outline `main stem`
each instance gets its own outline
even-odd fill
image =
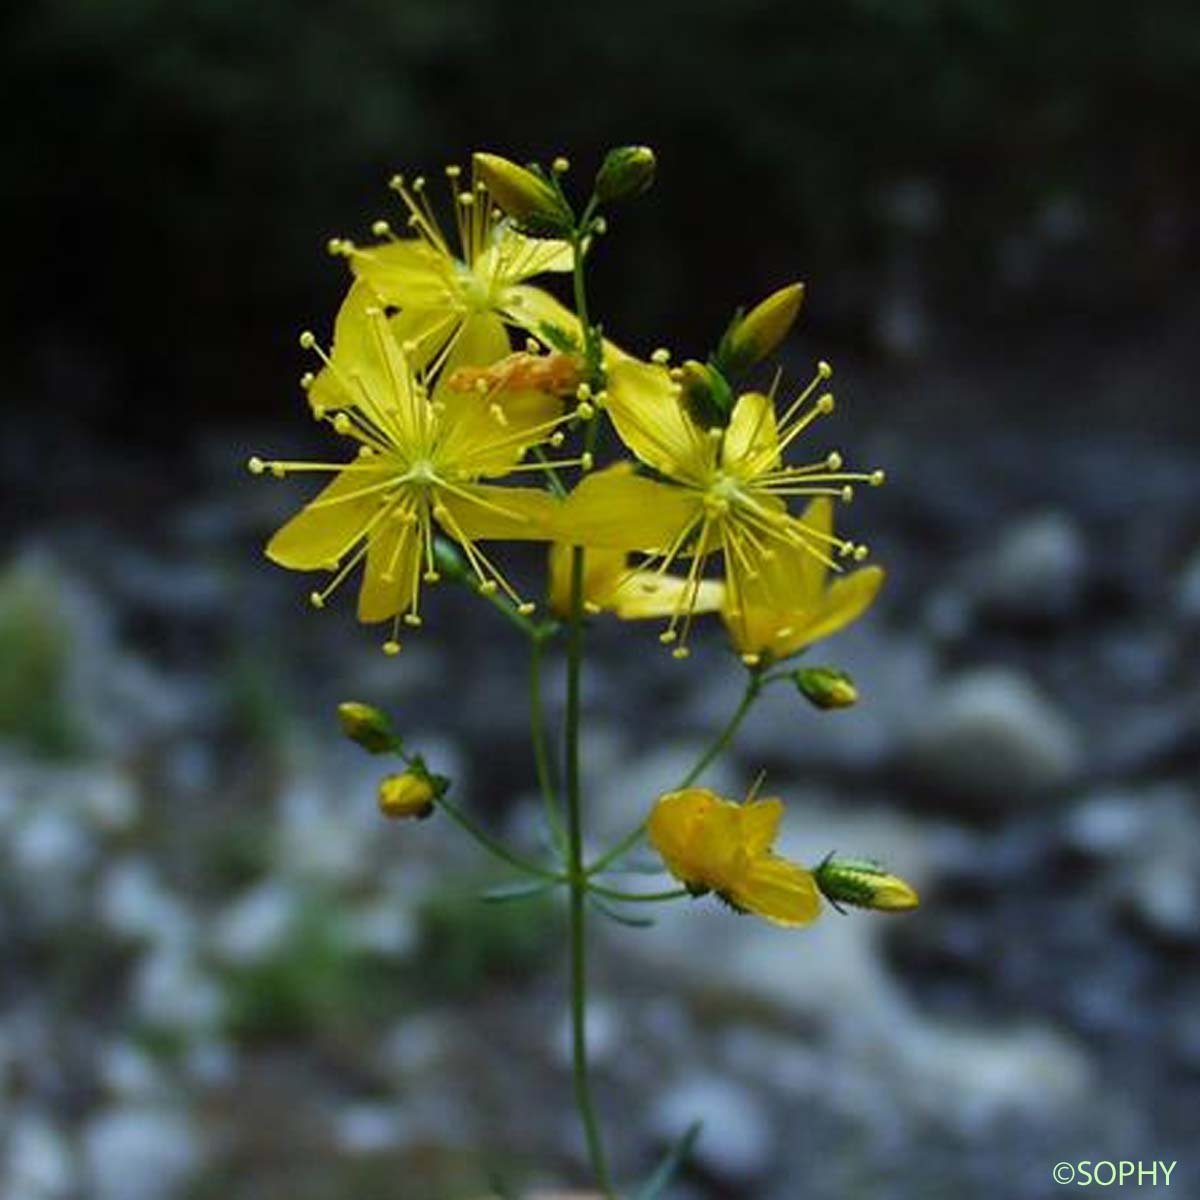
[[[571,599],[567,638],[567,665],[564,763],[567,834],[567,869],[569,898],[570,976],[573,1078],[575,1101],[582,1123],[595,1182],[608,1200],[613,1200],[614,1194],[591,1090],[587,1046],[586,900],[588,880],[583,861],[582,813],[579,746],[580,730],[580,700],[583,657],[583,584],[584,550],[573,546],[571,565]],[[585,351],[591,373],[597,372],[583,278],[582,237],[577,233],[573,239],[575,310],[584,333]],[[589,423],[584,437],[589,450],[594,439],[595,423]]]

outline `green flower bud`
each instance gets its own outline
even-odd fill
[[[884,912],[898,912],[909,911],[919,906],[919,896],[909,883],[885,870],[879,863],[864,859],[837,859],[831,854],[813,870],[813,876],[820,891],[839,911],[842,904]]]
[[[734,402],[733,393],[721,372],[714,367],[694,360],[686,360],[674,375],[682,387],[681,400],[692,419],[703,428],[723,428],[728,425]]]
[[[358,702],[343,702],[338,706],[337,713],[344,735],[372,754],[379,754],[400,748],[401,741],[392,731],[389,721],[381,711],[370,705]]]
[[[797,283],[777,290],[744,315],[740,312],[735,316],[726,330],[717,353],[717,360],[723,369],[734,375],[742,373],[771,355],[781,344],[796,320],[804,295],[804,284]]]
[[[574,223],[573,215],[559,192],[551,184],[534,172],[497,155],[479,152],[474,155],[475,176],[484,183],[493,201],[523,232],[535,237],[557,237],[569,233]]]
[[[439,579],[443,578],[456,582],[461,582],[467,579],[470,573],[466,562],[457,547],[446,538],[436,537],[434,541],[433,554],[435,571]]]
[[[611,150],[605,158],[596,176],[595,191],[597,198],[604,204],[636,197],[649,189],[654,182],[656,171],[656,158],[653,150],[645,146],[625,146]]]
[[[834,667],[816,666],[793,671],[792,677],[799,691],[813,706],[823,710],[839,709],[852,706],[858,701],[858,692],[853,680],[846,672]]]
[[[437,791],[434,781],[423,771],[412,770],[399,774],[387,776],[380,782],[377,795],[378,806],[381,813],[390,819],[424,819],[432,814]]]

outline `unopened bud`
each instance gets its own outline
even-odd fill
[[[380,782],[377,795],[378,806],[381,813],[390,819],[424,819],[433,813],[436,790],[433,782],[425,772],[411,771],[388,776]]]
[[[903,879],[885,870],[879,863],[865,859],[839,859],[830,855],[813,870],[814,879],[823,895],[837,908],[842,904],[885,912],[898,912],[909,911],[918,907],[919,898],[914,888]]]
[[[500,156],[487,153],[475,153],[474,160],[476,176],[483,182],[496,205],[524,232],[536,237],[557,237],[569,232],[573,226],[573,216],[559,192],[549,183],[534,172]]]
[[[783,341],[794,323],[802,303],[804,292],[804,284],[797,283],[777,290],[744,315],[739,312],[732,320],[723,337],[717,355],[717,360],[724,369],[735,375],[747,370],[772,354]]]
[[[728,425],[734,402],[734,398],[728,383],[719,370],[712,366],[693,360],[686,360],[678,370],[677,378],[681,388],[680,400],[694,421],[705,429],[723,428]]]
[[[433,556],[437,573],[442,577],[455,582],[461,582],[469,576],[468,565],[460,552],[453,543],[443,537],[436,537],[434,541]]]
[[[337,713],[344,735],[372,754],[379,754],[400,748],[401,741],[393,732],[385,715],[373,706],[358,702],[343,702],[338,706]]]
[[[645,146],[624,146],[609,151],[597,174],[595,182],[595,193],[600,202],[605,204],[635,197],[647,191],[653,184],[656,172],[656,159],[653,150]]]
[[[816,666],[797,670],[791,674],[797,688],[814,707],[825,710],[846,708],[854,705],[858,699],[858,691],[851,677],[842,669],[826,666]]]

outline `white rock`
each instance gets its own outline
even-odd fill
[[[149,1101],[162,1097],[169,1089],[163,1072],[153,1057],[129,1041],[121,1041],[103,1047],[100,1052],[98,1071],[101,1082],[110,1094],[123,1101]]]
[[[1186,562],[1178,578],[1176,590],[1176,611],[1188,623],[1200,623],[1200,548],[1197,548]]]
[[[945,682],[924,714],[909,746],[910,763],[927,783],[962,807],[1000,807],[1037,798],[1075,781],[1084,766],[1081,738],[1072,721],[1024,676],[1003,667],[971,671]]]
[[[393,1105],[382,1103],[357,1103],[342,1108],[336,1115],[334,1121],[334,1142],[344,1152],[354,1155],[371,1155],[394,1150],[406,1141],[409,1129],[403,1113]]]
[[[0,1176],[3,1195],[9,1200],[64,1200],[72,1195],[77,1184],[77,1169],[72,1150],[66,1138],[48,1119],[34,1112],[22,1112],[14,1117],[7,1125],[6,1151]]]
[[[589,1059],[596,1062],[602,1062],[612,1057],[621,1047],[622,1021],[618,1009],[612,1002],[601,997],[592,997],[589,1001],[585,1022],[585,1028]],[[564,1013],[557,1024],[551,1044],[553,1053],[562,1066],[570,1066],[573,1059],[573,1028],[569,1013]]]
[[[345,923],[345,939],[353,948],[391,958],[403,958],[415,949],[419,938],[417,920],[411,910],[399,904],[389,895],[358,907],[346,916]]]
[[[196,920],[182,902],[165,888],[153,866],[141,857],[127,857],[112,864],[101,878],[98,889],[97,906],[101,921],[118,937],[145,942],[155,947],[182,951],[194,944]]]
[[[202,1144],[191,1124],[182,1114],[159,1108],[131,1106],[110,1109],[92,1118],[82,1131],[82,1148],[86,1175],[93,1200],[169,1200],[180,1195],[183,1187],[202,1162]]]
[[[289,884],[270,878],[246,892],[231,902],[215,920],[210,944],[218,958],[231,965],[248,966],[261,962],[277,954],[286,943],[296,926],[300,911],[301,899],[295,888]]]
[[[454,1040],[454,1034],[444,1018],[434,1013],[423,1013],[400,1020],[385,1037],[381,1047],[381,1061],[403,1081],[437,1070],[450,1053]]]
[[[973,565],[970,574],[970,590],[981,608],[998,616],[1020,620],[1052,620],[1064,618],[1076,610],[1086,587],[1089,557],[1084,536],[1075,521],[1065,513],[1052,511],[1034,515],[1004,531],[997,542]]]
[[[693,1150],[694,1159],[711,1174],[729,1183],[747,1184],[765,1175],[771,1169],[775,1148],[775,1137],[768,1110],[758,1093],[726,1078],[698,1073],[683,1077],[659,1096],[651,1112],[650,1127],[660,1142],[671,1143],[677,1141],[694,1121],[702,1121],[702,1127]]]
[[[153,950],[143,956],[133,977],[132,996],[134,1008],[142,1020],[155,1027],[173,1030],[191,1036],[206,1036],[218,1025],[224,1010],[224,998],[218,985],[200,969],[191,955],[172,948]]]

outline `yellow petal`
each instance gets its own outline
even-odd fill
[[[883,583],[886,575],[882,568],[872,566],[855,571],[834,581],[829,588],[820,609],[806,622],[802,624],[799,637],[793,640],[797,649],[832,635],[857,619],[871,606]]]
[[[626,573],[626,553],[618,550],[589,549],[584,556],[583,598],[586,603],[605,610],[611,606],[619,582]],[[557,615],[564,618],[570,615],[573,547],[557,542],[551,546],[549,558],[549,577],[548,596],[550,608]]]
[[[632,464],[625,462],[587,475],[562,506],[556,540],[570,544],[649,552],[666,549],[703,514],[702,503],[697,493],[634,475]]]
[[[783,811],[782,801],[775,798],[749,801],[741,805],[739,810],[740,826],[739,840],[749,855],[757,855],[768,850],[776,838]]]
[[[746,393],[739,397],[734,407],[723,443],[722,460],[725,468],[743,478],[749,478],[780,466],[778,439],[773,400],[762,393]]]
[[[741,907],[780,925],[795,927],[808,924],[818,916],[820,911],[819,893],[811,873],[799,865],[771,855],[762,855],[751,858],[736,886],[730,892],[730,898]]]
[[[459,540],[551,540],[558,513],[559,503],[546,491],[539,489],[508,487],[464,483],[456,486],[453,493],[439,488],[438,499],[447,511],[447,519],[441,523],[449,534]]]
[[[422,567],[420,540],[416,526],[387,519],[371,534],[363,578],[358,597],[357,614],[360,622],[369,623],[386,620],[411,607],[417,580]]]
[[[462,320],[462,314],[452,309],[436,308],[423,309],[416,308],[400,310],[388,319],[395,340],[404,350],[415,371],[425,370],[434,361],[450,339]]]
[[[455,279],[456,264],[449,255],[438,251],[421,239],[411,238],[355,249],[350,253],[350,264],[355,277],[365,282],[385,304],[414,309],[447,309],[457,306],[457,291]]]
[[[701,580],[694,592],[686,579],[676,575],[649,570],[624,571],[608,602],[621,620],[667,617],[681,610],[687,609],[694,613],[717,612],[721,607],[725,592],[725,585],[719,580]]]
[[[491,313],[476,313],[464,323],[435,385],[434,400],[442,407],[442,434],[437,455],[440,462],[452,463],[466,477],[502,475],[510,471],[523,456],[529,445],[547,435],[546,424],[562,413],[562,402],[557,396],[530,389],[502,389],[482,394],[472,388],[459,389],[449,386],[450,378],[462,367],[487,367],[506,357],[511,349],[507,332],[499,317]]]
[[[497,227],[492,244],[476,256],[471,269],[482,278],[498,278],[506,283],[517,283],[543,272],[567,272],[573,270],[573,252],[570,243],[561,240],[532,238],[519,233],[507,221]]]
[[[680,403],[678,385],[673,382],[664,368],[630,359],[615,362],[609,370],[607,410],[621,439],[640,460],[670,478],[699,483],[710,473],[714,454],[713,442],[693,422]]]
[[[351,465],[336,476],[313,500],[275,533],[266,546],[266,555],[281,566],[301,570],[328,569],[350,549],[379,507],[380,493],[345,498],[386,480],[388,473]]]
[[[708,816],[724,803],[715,793],[703,788],[689,788],[665,794],[658,799],[647,822],[648,838],[673,875],[687,883],[709,885],[704,875],[704,864],[697,852],[697,833]]]

